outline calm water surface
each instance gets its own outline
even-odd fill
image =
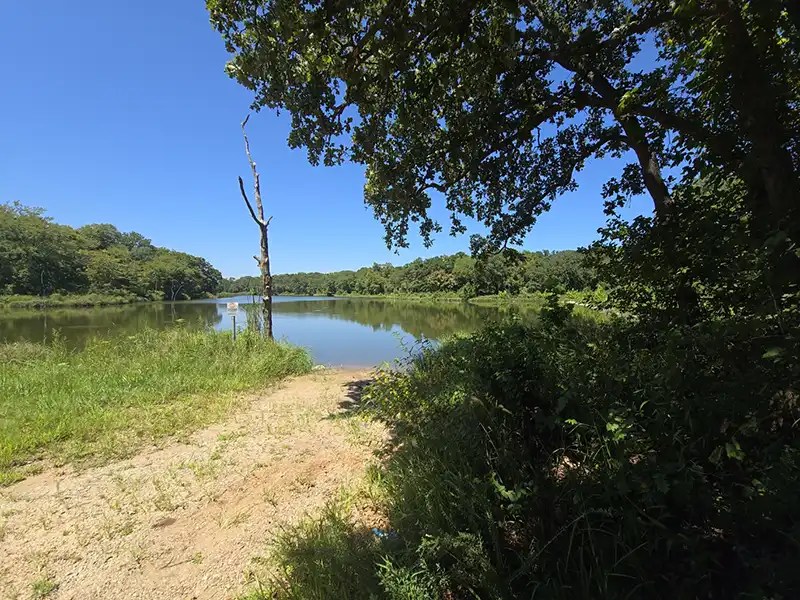
[[[279,297],[274,300],[274,337],[308,348],[317,363],[329,365],[370,366],[404,356],[409,348],[421,339],[436,340],[454,332],[474,330],[489,322],[503,318],[509,313],[501,309],[456,302],[446,302],[425,304],[405,301],[350,298],[313,298]],[[232,319],[227,313],[226,302],[238,301],[237,330],[247,326],[247,314],[243,305],[252,303],[249,295],[235,298],[178,302],[143,303],[135,305],[78,309],[57,309],[45,311],[16,311],[0,312],[0,341],[48,341],[57,331],[71,347],[81,347],[90,336],[134,333],[145,326],[162,329],[179,325],[189,328],[227,330],[232,329]]]

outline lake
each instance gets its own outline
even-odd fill
[[[420,303],[412,301],[357,298],[321,298],[275,297],[273,308],[274,334],[276,338],[307,348],[317,363],[334,366],[371,366],[406,355],[408,350],[421,340],[437,340],[448,334],[471,331],[507,315],[508,309],[457,302]],[[232,318],[227,314],[226,303],[238,301],[237,330],[247,326],[246,312],[243,305],[252,303],[250,295],[241,297],[177,302],[157,302],[95,308],[10,311],[0,312],[0,341],[48,341],[57,332],[70,347],[81,347],[89,337],[116,334],[132,334],[144,327],[161,328],[179,326],[201,329],[231,330]],[[522,309],[525,315],[532,313]]]

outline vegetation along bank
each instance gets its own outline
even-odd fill
[[[127,456],[143,446],[165,438],[186,433],[221,418],[239,405],[235,392],[268,385],[286,377],[311,370],[311,359],[304,350],[263,338],[251,330],[240,332],[234,345],[230,332],[191,332],[177,327],[164,331],[144,330],[134,335],[90,340],[82,351],[71,351],[57,340],[49,344],[16,343],[0,345],[0,379],[3,391],[0,402],[0,485],[6,485],[48,466],[76,461],[96,462]]]

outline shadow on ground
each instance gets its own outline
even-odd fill
[[[365,405],[364,394],[366,389],[374,380],[372,377],[350,382],[345,385],[345,398],[339,402],[339,412],[330,415],[330,418],[339,419],[352,417],[362,413]]]

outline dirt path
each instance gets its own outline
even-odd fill
[[[263,555],[274,532],[319,506],[362,473],[385,434],[374,425],[367,425],[356,419],[330,419],[357,396],[367,372],[323,370],[288,381],[279,388],[254,398],[249,407],[223,423],[196,433],[185,442],[142,453],[128,460],[73,473],[70,469],[47,472],[0,491],[0,599],[43,597],[58,599],[217,599],[234,597],[243,591],[254,556]]]

